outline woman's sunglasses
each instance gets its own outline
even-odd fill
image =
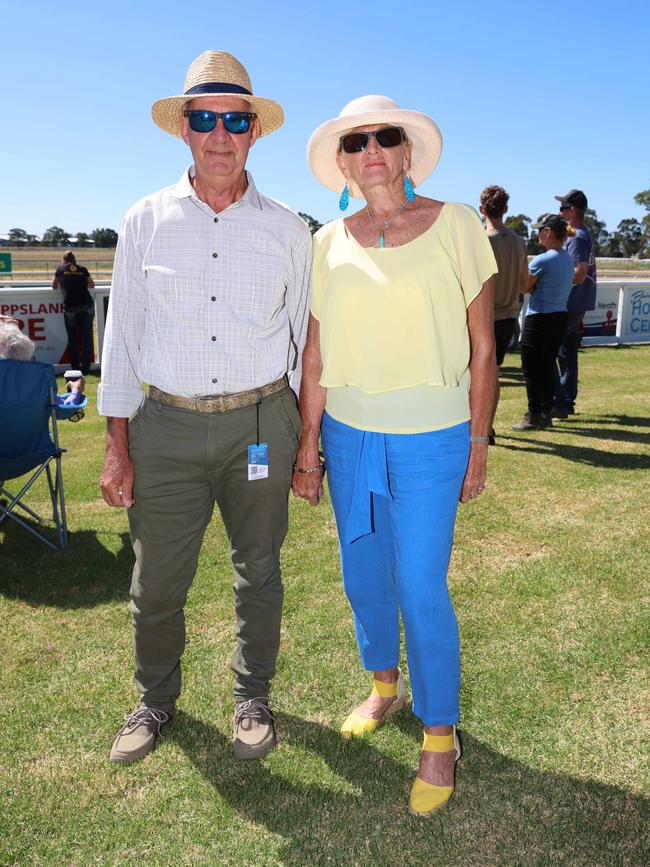
[[[255,113],[235,111],[227,112],[217,112],[206,110],[184,110],[182,115],[189,119],[189,126],[194,132],[203,133],[211,132],[216,127],[217,121],[220,117],[227,132],[233,134],[242,134],[248,132],[251,125],[251,121],[257,117]]]
[[[392,126],[372,131],[364,132],[355,132],[349,133],[341,137],[339,143],[339,149],[348,154],[363,152],[367,147],[372,137],[376,139],[377,144],[382,148],[388,148],[395,147],[401,144],[405,137],[405,131],[400,127]]]

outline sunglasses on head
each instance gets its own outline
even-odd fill
[[[251,126],[251,121],[258,116],[254,113],[237,111],[223,112],[196,110],[184,110],[182,115],[189,119],[189,126],[194,132],[207,133],[215,129],[218,120],[220,117],[227,132],[233,134],[242,134],[248,132]]]
[[[372,131],[364,132],[355,132],[349,133],[341,137],[339,143],[339,149],[347,154],[358,153],[364,151],[373,137],[381,148],[388,148],[395,147],[401,144],[406,136],[405,132],[401,127],[391,126]]]

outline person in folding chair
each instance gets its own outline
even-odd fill
[[[17,361],[34,361],[34,343],[20,331],[17,320],[13,320],[6,317],[0,317],[0,359],[9,359]],[[57,418],[61,420],[78,421],[84,417],[83,410],[87,404],[87,399],[84,395],[85,385],[85,379],[80,371],[69,371],[65,374],[67,379],[72,374],[80,374],[75,378],[68,379],[66,394],[55,394],[54,401],[57,411]],[[69,409],[74,406],[74,410]]]
[[[0,494],[8,499],[8,503],[0,502],[0,525],[10,518],[52,548],[62,550],[68,546],[68,538],[61,464],[61,457],[65,450],[59,447],[55,398],[56,386],[54,370],[51,365],[39,362],[26,363],[22,360],[0,358],[0,414],[3,420],[0,426]],[[25,503],[25,499],[32,486],[45,473],[52,505],[52,516],[56,529],[56,543],[26,520],[20,512],[41,523],[45,520]],[[14,495],[5,487],[7,481],[21,479],[21,489]]]
[[[61,456],[67,450],[59,448],[57,420],[78,420],[83,417],[83,408],[88,404],[83,392],[83,379],[73,384],[68,395],[57,395],[54,368],[49,364],[33,361],[34,343],[19,330],[16,320],[0,319],[0,414],[3,421],[0,427],[0,495],[7,497],[9,502],[5,506],[0,500],[0,524],[11,518],[50,547],[62,550],[68,546],[68,535],[61,464]],[[52,517],[56,530],[56,544],[21,516],[19,509],[41,524],[45,520],[25,503],[25,498],[34,484],[44,472],[46,476],[52,504]],[[22,485],[17,495],[10,493],[4,486],[5,482],[20,478]],[[27,481],[21,478],[29,473]]]

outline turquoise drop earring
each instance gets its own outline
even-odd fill
[[[349,202],[349,191],[347,181],[340,196],[339,203],[339,210],[344,211],[348,208]]]
[[[412,202],[415,198],[415,193],[413,184],[408,174],[405,174],[403,184],[404,182],[404,192],[408,203]]]

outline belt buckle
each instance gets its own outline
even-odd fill
[[[220,409],[223,396],[219,395],[208,395],[204,396],[196,397],[195,401],[197,405],[197,410],[200,412],[208,412],[213,411],[206,406],[202,408],[201,404],[215,403],[218,405],[218,409]]]

